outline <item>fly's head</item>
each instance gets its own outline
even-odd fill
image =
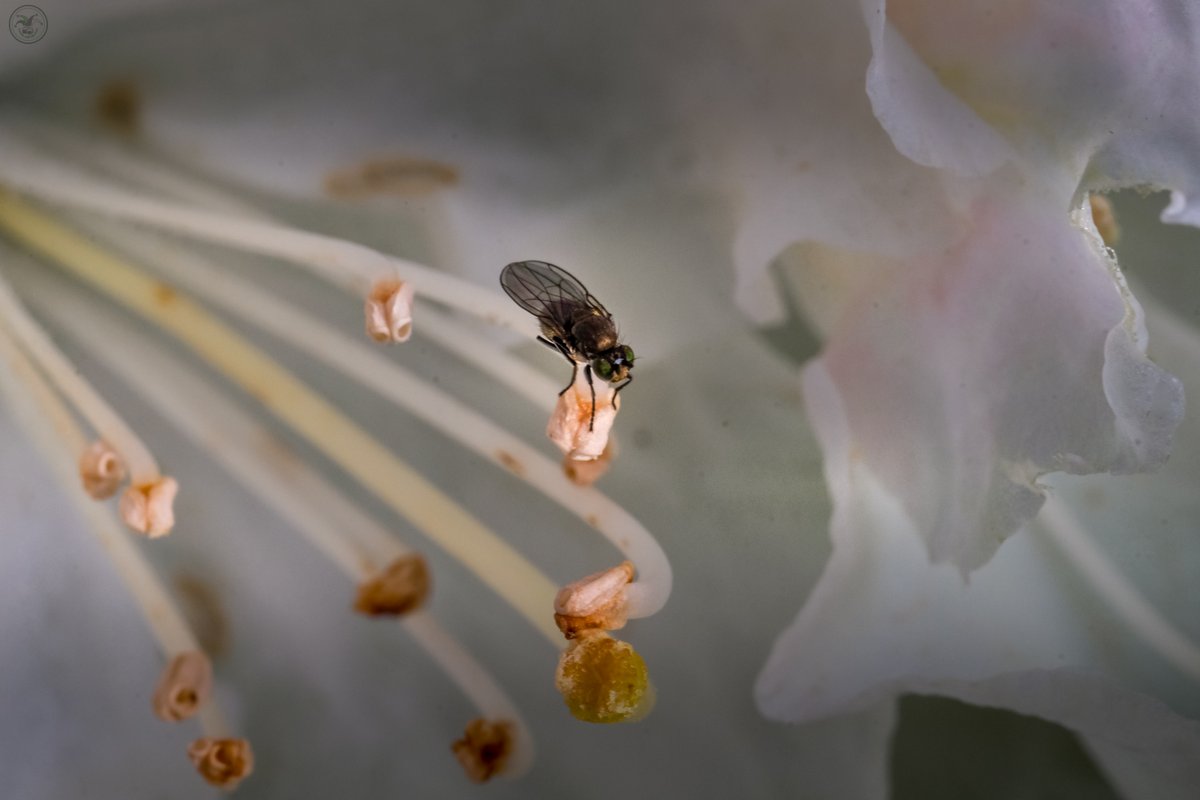
[[[593,371],[598,377],[611,383],[617,383],[627,379],[635,358],[632,348],[626,345],[618,345],[601,354],[592,360],[591,365]]]

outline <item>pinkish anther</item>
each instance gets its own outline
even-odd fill
[[[206,737],[194,740],[188,749],[188,756],[202,776],[211,784],[225,790],[232,790],[242,780],[252,772],[254,763],[252,748],[247,740],[238,738],[221,738]]]
[[[123,493],[119,505],[119,515],[130,528],[151,538],[155,538],[168,534],[174,526],[173,503],[179,487],[177,481],[167,476],[161,476],[156,481],[138,486],[131,486]]]
[[[412,335],[414,289],[410,283],[396,279],[378,280],[373,286],[365,302],[365,324],[367,333],[374,341],[399,343],[407,341]]]
[[[114,448],[103,440],[96,440],[84,451],[79,460],[79,472],[83,486],[88,495],[97,500],[104,500],[113,496],[126,476],[127,471],[124,462]]]
[[[569,459],[580,461],[592,461],[601,457],[607,445],[609,436],[619,405],[616,392],[611,384],[595,381],[595,412],[593,421],[592,404],[592,390],[582,376],[584,370],[579,370],[575,381],[559,398],[547,427],[547,435]]]
[[[205,703],[211,693],[213,677],[211,664],[207,656],[198,651],[187,651],[176,655],[165,668],[152,700],[152,706],[156,716],[165,721],[176,722],[189,718]]]
[[[511,723],[504,721],[492,721],[482,718],[478,718],[469,723],[462,738],[453,743],[452,750],[470,779],[477,783],[483,783],[495,775],[503,771],[512,752],[514,735]]]
[[[616,630],[625,626],[627,619],[625,588],[634,578],[634,568],[632,562],[626,561],[616,567],[587,576],[560,589],[555,599],[555,622],[567,639],[573,639],[583,631],[596,630]]]

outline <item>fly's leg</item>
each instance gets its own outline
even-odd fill
[[[578,365],[573,362],[574,367],[571,381],[557,394],[560,398],[574,383],[577,375],[578,369]]]
[[[614,389],[614,401],[617,394],[625,388],[632,382],[633,378],[632,374],[629,374],[624,382],[619,386]]]
[[[539,335],[537,340],[550,348],[563,355],[573,366],[572,381],[557,394],[561,397],[573,384],[578,373],[578,364],[572,356],[569,349],[565,343],[557,337],[552,341],[551,340]]]
[[[585,366],[585,374],[591,393],[591,414],[589,424],[589,432],[592,432],[594,428],[595,410],[596,399],[594,386],[592,376],[592,369],[590,364]]]

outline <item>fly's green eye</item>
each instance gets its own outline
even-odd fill
[[[593,368],[600,377],[606,379],[610,377],[612,373],[612,364],[608,360],[602,359],[597,359],[593,364]]]
[[[625,361],[632,365],[635,357],[632,348],[628,346],[623,347]]]

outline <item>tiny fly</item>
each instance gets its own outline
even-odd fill
[[[500,276],[501,286],[516,303],[538,319],[542,335],[537,339],[560,353],[572,363],[574,370],[571,383],[560,392],[560,397],[573,383],[581,364],[592,394],[592,412],[589,429],[593,429],[595,416],[595,391],[592,375],[613,384],[619,384],[613,393],[619,392],[632,382],[631,368],[635,359],[632,348],[619,342],[617,330],[611,315],[597,299],[572,275],[558,266],[542,261],[523,261],[507,264]]]

